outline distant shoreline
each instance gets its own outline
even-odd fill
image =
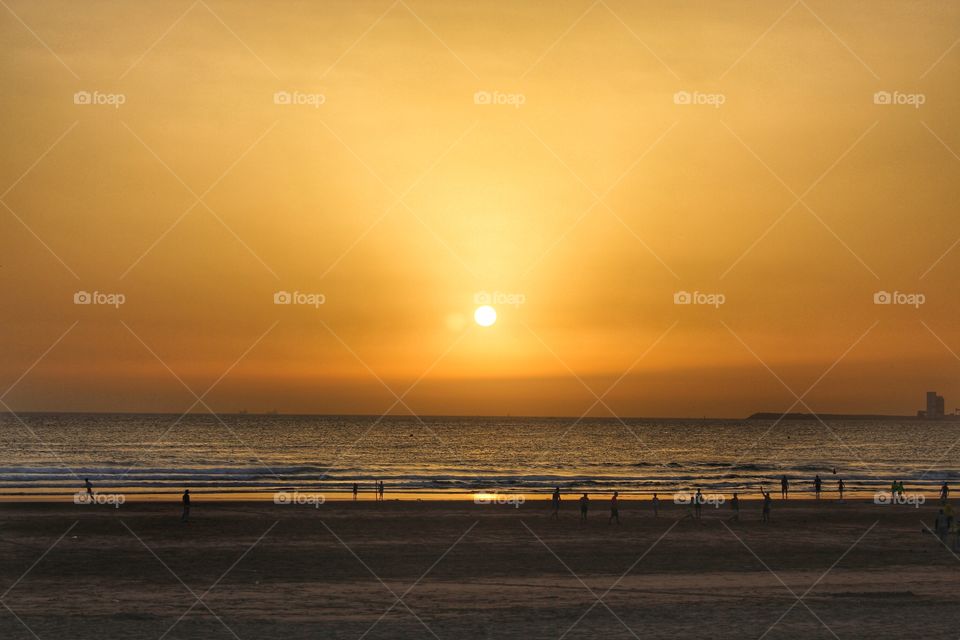
[[[852,421],[859,420],[886,421],[912,421],[936,423],[941,422],[960,422],[960,416],[954,415],[948,415],[937,418],[927,418],[915,415],[911,416],[878,414],[863,414],[793,413],[759,412],[748,416],[745,420],[773,420],[777,421],[792,420],[816,421],[821,420],[848,420]]]

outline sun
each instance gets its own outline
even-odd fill
[[[492,326],[497,321],[497,312],[492,306],[484,305],[479,307],[475,310],[474,317],[475,321],[479,326],[486,327]]]

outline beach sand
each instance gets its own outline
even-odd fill
[[[655,519],[647,502],[621,501],[621,526],[607,524],[606,502],[595,498],[587,524],[580,524],[572,496],[555,522],[546,501],[528,502],[519,507],[438,501],[332,502],[319,506],[195,500],[189,524],[181,524],[179,505],[168,503],[128,503],[117,509],[101,505],[7,503],[0,509],[0,639],[91,638],[285,638],[440,638],[685,638],[955,638],[960,636],[960,560],[922,527],[932,523],[937,506],[878,506],[866,501],[775,501],[770,524],[761,524],[759,503],[744,501],[739,522],[729,522],[730,508],[705,508],[702,522],[685,518],[688,508],[667,503]]]

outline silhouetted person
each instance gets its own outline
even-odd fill
[[[740,509],[740,502],[737,493],[734,493],[731,502],[731,508],[733,512],[732,519],[735,521],[739,521]]]
[[[611,499],[610,506],[611,511],[610,513],[610,517],[608,520],[608,525],[612,523],[613,520],[617,520],[616,521],[619,526],[620,522],[618,512],[618,493],[619,492],[615,491]]]
[[[359,488],[357,483],[353,483],[353,484],[352,488],[353,500],[356,501],[358,497],[358,492]]]
[[[695,518],[699,520],[701,517],[702,506],[704,499],[700,488],[698,488],[693,500],[694,502],[694,510]]]
[[[948,485],[945,481],[941,488],[940,493],[940,501],[945,503],[948,499],[950,490]]]
[[[839,499],[841,501],[843,501],[845,485],[843,480],[841,477],[838,481],[838,485]]]
[[[91,503],[94,501],[93,487],[91,483],[87,477],[85,480],[86,494]]]
[[[587,517],[589,502],[589,498],[585,492],[579,500],[580,508],[580,517],[581,521],[586,521]]]
[[[188,522],[190,510],[190,493],[189,489],[186,489],[182,496],[182,500],[183,510],[181,518],[181,522]]]
[[[384,482],[381,480],[379,483],[379,500],[382,501],[384,500],[384,490],[385,492]]]
[[[761,486],[761,492],[763,496],[762,515],[762,522],[768,523],[770,519],[770,510],[772,499],[769,492],[765,492]]]
[[[654,517],[658,517],[659,512],[659,508],[660,500],[655,492],[652,499],[652,506],[654,513]]]
[[[789,486],[789,482],[787,477],[784,474],[781,479],[781,498],[785,500],[788,499]]]
[[[940,509],[935,519],[934,526],[934,530],[936,534],[941,541],[945,541],[949,528],[947,516],[945,514],[943,509]]]
[[[559,487],[556,487],[552,495],[552,515],[554,519],[558,519],[561,500],[561,496]]]
[[[820,477],[817,473],[814,480],[815,496],[816,501],[820,499],[822,487],[822,482]]]

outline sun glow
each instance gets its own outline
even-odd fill
[[[478,307],[475,311],[474,316],[475,321],[479,326],[486,327],[492,326],[497,321],[497,313],[493,306],[486,305]]]

